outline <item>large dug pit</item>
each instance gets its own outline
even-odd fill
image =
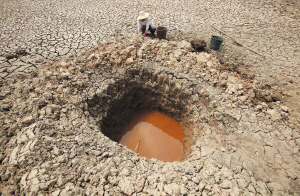
[[[108,85],[106,91],[100,96],[95,95],[88,103],[90,113],[95,119],[100,128],[102,133],[114,141],[119,142],[124,134],[129,131],[123,126],[133,128],[136,124],[133,127],[128,120],[137,121],[141,116],[153,118],[155,119],[151,122],[154,126],[158,124],[167,123],[168,120],[172,119],[174,120],[173,124],[177,122],[182,127],[184,138],[176,139],[176,128],[169,130],[168,136],[172,136],[178,142],[183,144],[183,148],[180,156],[172,156],[168,159],[161,155],[157,156],[145,156],[148,158],[153,158],[164,157],[160,159],[166,162],[178,161],[186,158],[190,152],[190,148],[194,143],[193,135],[194,137],[193,123],[188,108],[190,94],[181,91],[176,84],[176,79],[170,82],[170,78],[168,76],[164,77],[155,74],[148,70],[139,71],[139,70],[132,69],[126,72],[125,78]],[[157,142],[160,138],[150,134],[146,141],[137,141],[134,145],[133,151],[138,152],[142,146],[152,140]],[[151,144],[147,144],[147,150],[153,152],[147,154],[153,154],[162,153],[157,143],[153,143],[152,148],[150,148]],[[176,154],[180,148],[174,146],[169,149],[171,154]],[[161,121],[160,123],[155,115],[157,114]],[[160,144],[164,144],[168,142],[167,138],[166,141]],[[152,134],[158,134],[155,130]],[[142,121],[146,119],[139,119]],[[143,129],[147,129],[145,126]]]

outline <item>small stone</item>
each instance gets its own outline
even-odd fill
[[[46,190],[48,188],[48,184],[46,183],[40,183],[40,189],[42,190]]]
[[[227,150],[223,147],[222,147],[219,149],[223,152],[225,152]]]
[[[47,184],[48,187],[52,187],[57,183],[57,179],[53,179],[55,180],[48,181]]]
[[[28,124],[33,122],[34,120],[35,119],[31,116],[27,116],[29,117],[25,117],[22,122],[25,124]]]
[[[126,65],[130,65],[134,64],[134,62],[133,58],[128,58],[126,61]]]
[[[53,96],[52,93],[48,92],[45,92],[44,94],[44,98],[47,100],[52,100]]]
[[[246,101],[248,97],[246,96],[240,96],[240,101],[245,102]]]
[[[28,137],[24,134],[23,133],[20,139],[20,140],[22,143],[26,143],[28,141]]]
[[[274,102],[275,101],[281,101],[282,99],[281,95],[278,93],[275,92],[271,94],[271,96]]]
[[[289,111],[289,108],[286,106],[281,106],[282,111],[287,112]]]
[[[63,163],[66,162],[67,159],[65,155],[62,155],[58,157],[58,161],[59,163]]]
[[[238,89],[241,90],[243,89],[243,84],[238,84]]]
[[[262,110],[263,108],[263,106],[262,105],[258,105],[254,108],[254,112],[255,110],[257,112]]]
[[[194,94],[196,95],[192,95],[191,98],[193,102],[195,102],[199,100],[199,98],[198,94]]]
[[[219,84],[219,85],[224,87],[227,86],[227,81],[226,80],[222,80]]]

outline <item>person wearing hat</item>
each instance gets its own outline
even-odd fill
[[[150,22],[149,13],[144,13],[146,12],[142,11],[139,14],[138,19],[137,17],[138,33],[140,33],[142,31],[144,37],[145,37],[148,30],[152,33],[153,36],[156,30],[156,27],[150,24]]]

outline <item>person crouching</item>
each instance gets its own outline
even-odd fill
[[[139,35],[141,31],[144,37],[146,36],[148,30],[150,31],[153,36],[156,30],[156,27],[150,24],[150,22],[149,13],[144,13],[146,12],[142,11],[139,14],[139,15],[137,19],[138,31]]]

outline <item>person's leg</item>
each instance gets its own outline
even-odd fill
[[[146,29],[146,25],[142,25],[141,29],[140,29],[142,33],[143,34],[144,34]]]
[[[150,24],[149,27],[150,32],[154,35],[155,31],[156,31],[156,27]]]

